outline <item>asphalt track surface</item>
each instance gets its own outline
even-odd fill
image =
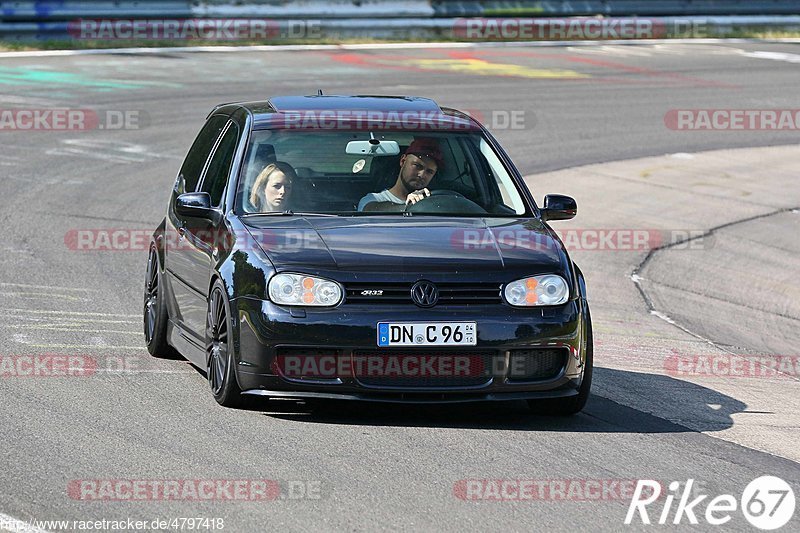
[[[567,420],[528,416],[522,403],[445,407],[339,405],[317,410],[298,402],[270,402],[239,410],[222,409],[211,399],[204,376],[185,362],[148,359],[139,325],[146,250],[75,252],[65,244],[65,234],[74,229],[154,228],[164,215],[166,200],[180,162],[210,108],[220,102],[261,99],[278,94],[314,94],[319,87],[332,94],[415,94],[498,119],[494,132],[526,175],[589,164],[715,149],[800,144],[800,131],[684,132],[666,128],[663,116],[671,109],[798,109],[799,47],[791,44],[747,44],[465,49],[108,55],[0,59],[0,106],[5,109],[61,107],[141,111],[141,129],[76,132],[0,132],[0,224],[0,313],[4,355],[59,354],[94,357],[101,370],[90,377],[2,378],[0,514],[21,519],[113,520],[194,517],[225,518],[225,531],[308,530],[622,530],[629,499],[614,496],[598,501],[575,501],[575,496],[541,501],[463,501],[454,489],[464,479],[697,481],[704,493],[738,495],[753,478],[776,474],[800,489],[800,467],[785,440],[798,426],[784,427],[776,446],[750,444],[747,419],[732,416],[747,409],[747,399],[714,387],[642,369],[662,367],[663,355],[679,344],[709,340],[737,352],[773,353],[770,342],[797,349],[796,308],[780,311],[789,325],[770,332],[767,318],[750,329],[743,318],[734,344],[713,329],[696,338],[653,315],[614,253],[581,254],[578,261],[587,273],[597,337],[595,391],[584,413]],[[89,501],[68,490],[81,480],[278,480],[283,496],[273,501]],[[593,213],[595,227],[647,227],[648,208],[679,200],[657,193],[641,200],[578,175],[560,191],[552,179],[534,193],[540,202],[544,192],[569,192]],[[695,294],[681,324],[696,331],[722,313]],[[772,417],[794,415],[780,398],[797,399],[796,379],[766,389],[775,401]],[[776,220],[769,234],[796,251],[797,220]],[[317,489],[319,498],[292,498],[286,487],[293,483]],[[524,127],[503,130],[501,122],[510,112],[522,112]],[[738,512],[725,529],[754,531]],[[674,269],[696,270],[705,256],[700,252]],[[707,198],[695,196],[685,208],[702,213]],[[663,293],[657,304],[682,308]],[[604,293],[617,291],[626,296],[604,302]],[[765,266],[753,276],[781,276]],[[783,530],[799,530],[796,516]],[[130,372],[112,372],[125,363]]]

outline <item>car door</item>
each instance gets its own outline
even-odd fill
[[[213,150],[197,190],[209,194],[212,208],[220,210],[220,219],[216,222],[206,219],[193,219],[185,228],[184,237],[187,245],[181,250],[189,267],[186,272],[185,281],[192,290],[202,295],[204,304],[208,294],[213,267],[216,259],[216,241],[225,239],[226,226],[222,222],[222,201],[239,140],[239,128],[235,122],[229,120]],[[205,322],[204,314],[200,333],[204,334]]]
[[[203,345],[206,305],[205,289],[198,288],[197,252],[194,237],[205,224],[197,219],[180,217],[175,211],[176,199],[182,194],[197,191],[211,155],[229,122],[228,116],[216,115],[209,118],[192,145],[177,177],[172,193],[168,211],[166,230],[166,248],[165,265],[175,304],[174,308],[169,309],[171,319],[179,328],[181,334],[199,346]]]
[[[182,266],[182,281],[188,289],[187,308],[183,311],[184,326],[186,333],[193,336],[197,342],[204,343],[206,320],[207,299],[213,267],[216,257],[216,244],[218,239],[224,239],[225,225],[220,223],[222,219],[222,200],[238,144],[240,133],[236,123],[229,120],[224,126],[211,152],[197,188],[198,192],[209,193],[212,207],[220,210],[220,216],[216,221],[200,218],[187,218],[181,221],[180,234],[183,243],[176,252]]]

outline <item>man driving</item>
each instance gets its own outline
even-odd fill
[[[362,198],[358,205],[358,211],[371,212],[377,212],[381,211],[396,212],[403,211],[406,205],[414,204],[429,196],[431,192],[426,188],[436,173],[443,165],[443,160],[438,141],[432,138],[417,138],[412,143],[401,158],[399,164],[400,170],[394,186],[378,193],[369,193]]]

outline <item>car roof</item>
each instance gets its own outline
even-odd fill
[[[441,112],[441,109],[436,102],[428,98],[404,96],[367,96],[317,95],[313,96],[282,96],[271,98],[268,102],[278,111],[292,110],[296,111],[311,110],[331,110],[335,109],[350,110],[382,111],[386,112],[417,111]]]
[[[308,122],[309,117],[322,117],[321,113],[334,114],[339,121],[351,119],[355,116],[368,117],[377,117],[381,124],[395,121],[395,125],[406,124],[417,125],[432,124],[441,129],[466,129],[480,127],[476,121],[467,115],[454,109],[440,107],[433,99],[412,96],[338,95],[314,95],[310,96],[277,96],[264,101],[241,102],[219,105],[211,113],[231,114],[237,110],[244,109],[253,116],[255,130],[279,128],[287,123],[287,116],[296,122],[298,115]],[[309,125],[308,129],[317,129]]]

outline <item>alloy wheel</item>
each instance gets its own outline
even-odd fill
[[[215,289],[211,295],[208,312],[208,326],[209,334],[207,344],[207,373],[209,384],[214,395],[219,395],[224,386],[228,370],[228,325],[224,297],[219,290]]]
[[[146,278],[146,283],[144,297],[144,331],[147,344],[151,344],[155,336],[156,322],[157,318],[160,288],[159,284],[158,267],[158,259],[154,250],[151,250],[148,260]]]

